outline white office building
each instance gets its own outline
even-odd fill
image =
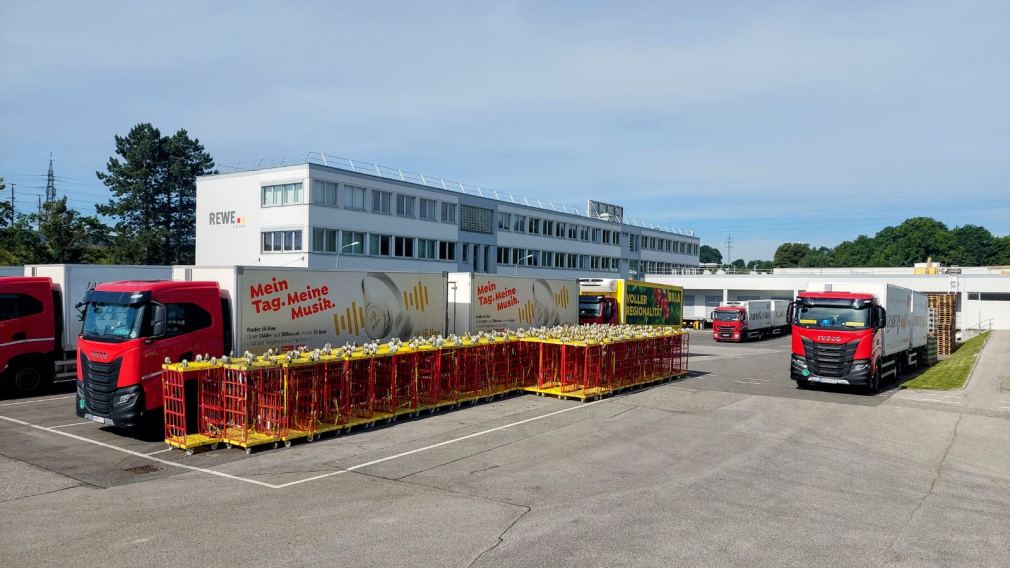
[[[433,272],[471,271],[546,277],[633,276],[651,272],[666,272],[698,266],[699,238],[690,232],[626,218],[621,207],[592,201],[583,209],[320,154],[309,154],[271,164],[237,165],[232,172],[200,177],[197,181],[196,264],[201,265],[253,265]]]

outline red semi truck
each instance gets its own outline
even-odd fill
[[[0,386],[8,396],[25,396],[39,393],[55,380],[73,380],[76,376],[76,350],[81,318],[78,303],[84,296],[87,289],[101,282],[129,277],[169,277],[170,267],[92,265],[29,265],[23,268],[25,276],[0,277]]]
[[[811,282],[807,291],[799,293],[789,312],[792,333],[791,377],[801,389],[813,383],[863,386],[873,394],[878,391],[883,381],[897,378],[903,368],[917,367],[925,359],[928,319],[927,299],[924,294],[890,284]]]
[[[713,326],[713,340],[718,341],[734,341],[738,342],[750,339],[759,339],[769,335],[778,335],[789,329],[787,322],[787,314],[789,302],[785,300],[750,300],[727,302],[715,309],[712,314]]]
[[[395,273],[255,267],[174,267],[170,275],[174,280],[112,282],[98,285],[88,293],[82,331],[78,343],[78,374],[76,408],[78,416],[107,425],[130,428],[143,424],[145,416],[156,416],[163,404],[161,377],[163,360],[194,360],[197,355],[218,356],[250,350],[259,353],[350,342],[384,341],[394,337],[405,339],[444,333],[446,310],[446,274]]]

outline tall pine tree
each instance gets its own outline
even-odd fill
[[[197,176],[214,172],[214,161],[197,139],[191,139],[184,129],[170,137],[162,136],[161,132],[148,122],[133,127],[125,137],[115,136],[116,157],[110,157],[105,172],[97,172],[97,176],[114,194],[107,205],[98,205],[98,213],[115,218],[115,226],[113,260],[117,262],[136,264],[190,264],[194,262],[195,208],[195,180]]]

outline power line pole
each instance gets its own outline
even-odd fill
[[[52,152],[50,156],[47,178],[46,194],[45,197],[47,203],[55,201],[56,197]]]
[[[11,182],[11,225],[13,226],[15,222],[15,190],[16,184]]]
[[[725,260],[725,264],[730,264],[733,260],[731,250],[732,252],[733,238],[729,234],[725,242],[727,251],[727,257]]]

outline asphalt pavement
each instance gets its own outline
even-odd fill
[[[895,387],[873,397],[837,388],[797,390],[788,378],[789,337],[744,344],[715,344],[707,333],[692,332],[691,377],[587,403],[524,395],[355,433],[248,455],[236,448],[187,455],[166,449],[156,436],[140,438],[78,420],[66,392],[0,403],[0,564],[8,566],[131,566],[139,563],[182,567],[221,565],[266,566],[325,565],[392,566],[1010,566],[1010,409],[901,402]]]

